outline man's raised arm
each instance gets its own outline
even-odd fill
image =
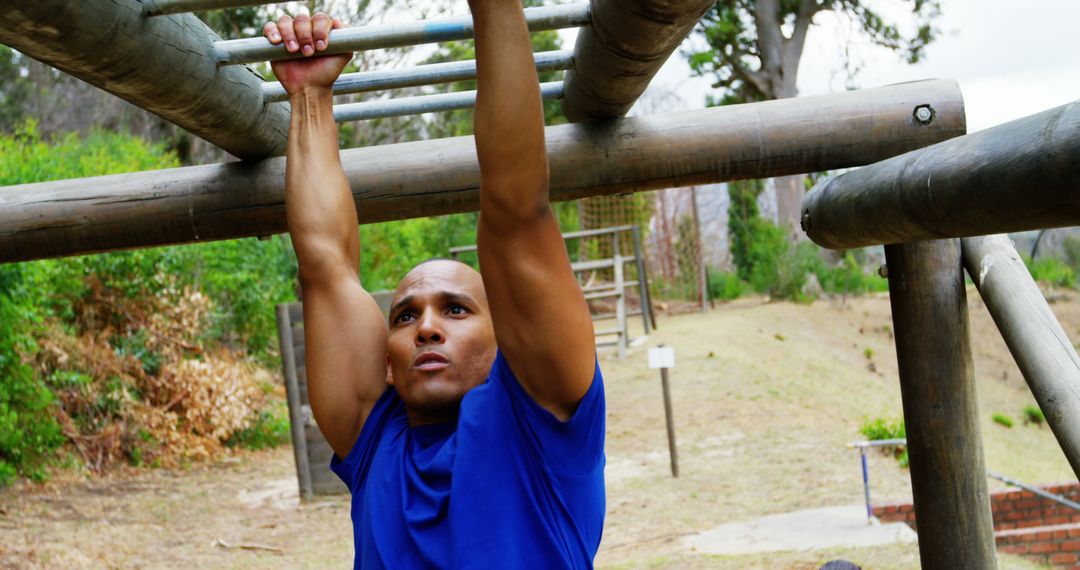
[[[569,419],[592,383],[595,367],[594,331],[587,304],[571,270],[569,259],[548,195],[548,164],[545,146],[542,101],[521,0],[469,0],[474,17],[478,71],[478,93],[475,120],[475,135],[481,172],[481,213],[478,228],[479,259],[498,344],[514,373],[531,397],[561,420]]]
[[[357,439],[363,421],[386,388],[386,324],[374,299],[361,286],[358,275],[360,245],[356,209],[339,157],[338,131],[332,115],[332,85],[351,56],[316,56],[328,46],[330,29],[342,26],[322,13],[310,17],[300,14],[293,19],[286,16],[264,27],[264,34],[273,44],[284,43],[289,52],[302,52],[307,58],[273,62],[274,72],[289,94],[292,114],[287,153],[286,182],[286,216],[298,262],[303,297],[307,379],[310,405],[320,429],[338,457],[345,458]]]

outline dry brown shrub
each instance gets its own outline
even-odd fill
[[[267,402],[257,377],[258,368],[227,348],[210,350],[199,342],[212,302],[196,290],[168,288],[156,296],[129,298],[91,283],[91,294],[76,306],[77,332],[73,336],[54,323],[40,340],[35,364],[46,379],[62,372],[81,372],[82,381],[53,385],[60,404],[58,418],[66,436],[91,470],[99,471],[121,461],[173,467],[190,460],[204,460],[220,453],[231,434],[246,427]],[[113,347],[118,339],[145,338],[142,348],[158,357],[160,366],[148,372],[139,358]]]

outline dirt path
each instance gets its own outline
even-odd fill
[[[697,554],[682,543],[685,536],[723,524],[774,513],[862,502],[858,455],[845,447],[866,417],[900,415],[900,399],[886,296],[850,300],[843,306],[822,301],[808,306],[745,300],[703,314],[661,319],[661,330],[646,342],[674,345],[678,364],[671,374],[682,477],[670,479],[658,374],[646,367],[645,345],[632,350],[625,362],[602,356],[608,396],[608,516],[598,566],[610,568],[817,568],[825,560],[844,557],[870,568],[918,568],[916,545],[719,557]],[[352,554],[351,526],[345,497],[297,505],[291,451],[287,448],[264,453],[241,453],[217,463],[182,471],[146,471],[88,480],[72,475],[43,486],[19,485],[0,494],[0,568],[269,568],[348,567]],[[993,411],[1019,418],[1021,409],[1033,400],[980,302],[972,293],[973,336],[987,466],[1034,484],[1075,480],[1049,429],[1020,425],[1008,430],[989,420]],[[869,463],[875,502],[910,499],[909,475],[891,458],[874,454]],[[1069,335],[1080,334],[1080,300],[1070,298],[1053,306]],[[1002,568],[1031,568],[1018,559],[1002,557]]]

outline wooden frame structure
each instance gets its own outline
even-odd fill
[[[1029,278],[1015,262],[1016,252],[1002,239],[971,236],[1080,223],[1080,102],[966,137],[962,98],[953,82],[913,83],[866,91],[620,120],[712,1],[701,0],[594,0],[567,25],[584,25],[562,88],[566,113],[571,119],[605,121],[548,128],[554,200],[750,178],[759,178],[877,164],[825,181],[805,199],[803,227],[820,246],[838,248],[887,243],[890,284],[923,567],[928,568],[992,568],[996,566],[975,408],[961,259],[979,288],[1074,469],[1080,474],[1080,360]],[[0,41],[157,114],[245,160],[237,163],[9,187],[0,192],[0,263],[126,248],[273,234],[285,230],[283,159],[289,118],[288,105],[264,99],[264,81],[244,65],[221,65],[225,48],[203,23],[182,9],[250,5],[252,0],[113,0],[109,3],[38,0],[0,5]],[[349,150],[342,157],[363,223],[476,209],[479,174],[471,137]],[[260,57],[284,54],[265,45]]]
[[[596,330],[597,347],[616,347],[618,358],[623,359],[630,344],[634,340],[629,334],[628,317],[641,316],[645,336],[656,328],[647,276],[644,252],[639,228],[636,224],[562,233],[564,240],[591,238],[610,236],[611,258],[581,260],[571,263],[571,268],[577,277],[587,300],[604,299],[615,299],[615,312],[594,314],[592,318],[594,322],[613,319],[617,322],[614,328]],[[611,269],[613,281],[590,286],[581,275]],[[637,288],[640,301],[639,309],[629,311],[626,305],[626,288]],[[476,245],[450,247],[449,252],[452,259],[460,259],[463,254],[476,252]],[[631,233],[631,242],[634,249],[633,256],[622,255],[620,234]],[[624,277],[626,264],[634,264],[637,279],[628,280]],[[599,338],[613,336],[615,340],[599,340]]]

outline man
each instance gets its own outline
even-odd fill
[[[475,136],[481,172],[481,211],[477,230],[481,275],[464,264],[446,260],[426,262],[409,271],[396,290],[387,327],[376,304],[358,279],[359,243],[354,202],[340,164],[330,88],[349,57],[317,55],[329,45],[329,31],[342,25],[323,14],[282,18],[264,27],[267,39],[308,57],[272,63],[276,75],[289,93],[292,110],[286,173],[286,216],[297,256],[304,301],[309,397],[316,420],[335,453],[331,467],[351,489],[357,568],[589,568],[599,545],[604,513],[604,394],[595,355],[592,323],[548,200],[548,170],[540,95],[521,0],[471,0],[476,35],[479,92],[475,120]]]

